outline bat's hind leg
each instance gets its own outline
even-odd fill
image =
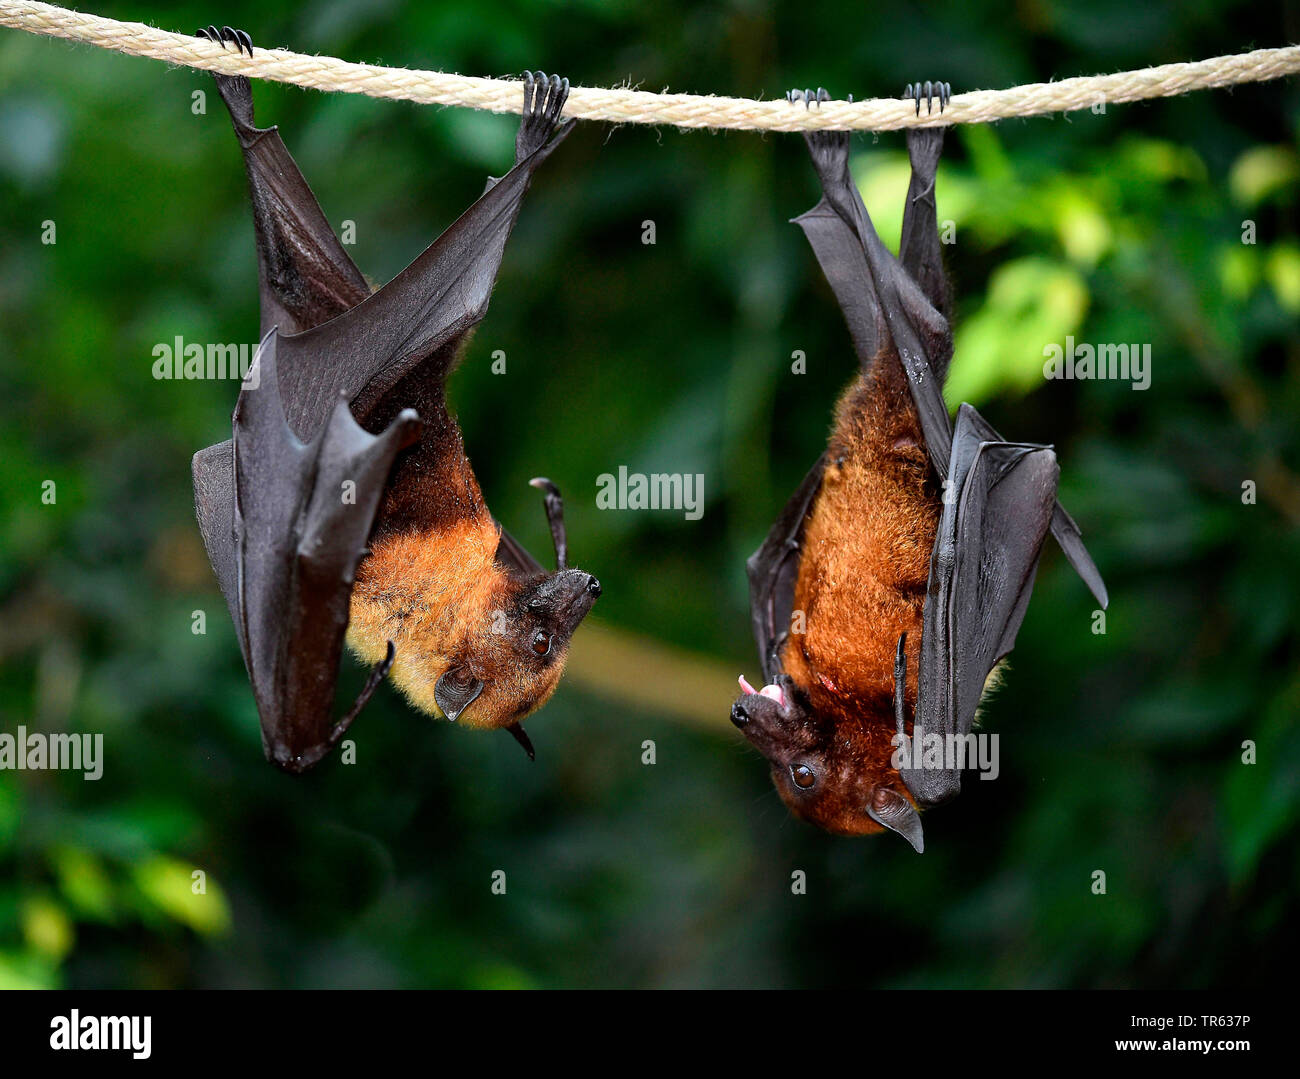
[[[244,127],[251,130],[254,126],[253,105],[250,80],[245,76],[233,76],[212,72],[220,94],[228,109],[237,128]],[[208,40],[225,48],[227,42],[234,44],[237,52],[246,52],[249,57],[253,57],[253,46],[250,35],[244,31],[225,26],[219,30],[213,25],[197,30],[196,36]]]
[[[528,71],[524,73],[523,88],[524,98],[521,123],[516,140],[516,164],[521,163],[548,143],[559,126],[560,118],[569,93],[569,79],[553,75],[548,77],[545,73]],[[566,128],[573,126],[574,121],[570,121]]]
[[[950,309],[950,289],[943,271],[935,194],[935,180],[944,142],[945,127],[908,128],[907,143],[911,171],[899,251],[900,262],[939,313],[947,317]],[[918,82],[907,86],[902,97],[915,102],[918,117],[924,101],[927,115],[932,115],[936,101],[941,115],[952,94],[948,83]],[[941,380],[945,375],[944,365],[937,363],[935,373]]]
[[[826,196],[837,211],[843,213],[845,209],[842,192],[846,186],[852,184],[849,169],[849,153],[851,133],[846,131],[805,131],[803,135]],[[786,99],[792,104],[803,103],[806,109],[832,99],[829,92],[822,87],[816,90],[795,88],[787,92]],[[854,97],[850,94],[845,100],[852,102]]]
[[[370,287],[341,244],[275,127],[263,129],[256,127],[250,79],[213,73],[219,94],[226,105],[244,157],[257,237],[263,335],[274,326],[286,335],[310,329],[361,303],[370,293]],[[196,35],[223,46],[231,42],[238,51],[253,55],[252,39],[245,31],[208,25]]]

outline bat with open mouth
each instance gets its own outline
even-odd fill
[[[958,794],[962,775],[948,757],[933,767],[918,749],[921,736],[968,736],[983,693],[997,664],[1011,651],[1026,610],[1045,537],[1050,532],[1104,609],[1108,593],[1075,524],[1056,499],[1058,466],[1051,446],[1006,442],[969,404],[961,404],[953,427],[941,393],[952,352],[948,287],[942,263],[933,188],[945,130],[934,127],[908,129],[911,172],[898,258],[880,241],[849,171],[849,133],[815,132],[804,135],[823,189],[822,201],[798,219],[848,323],[861,371],[838,402],[829,445],[781,512],[765,541],[747,563],[753,626],[766,685],[756,692],[744,678],[730,717],[768,761],[777,791],[793,813],[835,834],[860,835],[891,829],[923,851],[920,812]],[[909,85],[906,96],[942,112],[950,94],[946,84]],[[788,99],[809,107],[829,98],[823,91],[792,91]]]
[[[386,675],[418,709],[471,727],[507,730],[533,756],[520,722],[547,701],[560,681],[571,636],[601,591],[595,576],[567,566],[561,498],[551,481],[537,478],[556,548],[557,570],[549,573],[491,517],[444,393],[466,335],[483,319],[505,246],[534,173],[574,125],[558,123],[569,90],[566,79],[528,74],[522,84],[523,111],[513,166],[395,279],[373,292],[340,243],[276,129],[254,127],[251,87],[245,77],[214,76],[240,144],[249,182],[257,242],[262,341],[233,413],[233,438],[198,452],[192,462],[197,515],[209,557],[233,618],[257,704],[267,758],[285,771],[305,772],[330,752]],[[350,711],[332,717],[344,642],[373,669]],[[252,51],[251,39],[242,31],[209,27],[199,36]]]

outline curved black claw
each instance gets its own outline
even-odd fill
[[[523,81],[524,94],[521,125],[516,140],[516,163],[520,162],[545,145],[556,131],[569,93],[569,80],[556,76],[548,76],[543,72],[525,71]]]
[[[220,45],[224,50],[226,41],[234,43],[238,52],[246,51],[249,56],[253,56],[253,47],[250,35],[246,31],[234,29],[229,26],[223,26],[219,31],[214,25],[210,25],[197,31],[196,36]]]
[[[252,129],[254,122],[252,91],[249,79],[242,75],[228,75],[212,72],[218,91],[228,107],[237,128],[241,126]],[[250,35],[244,31],[225,26],[218,30],[213,24],[197,31],[196,36],[220,45],[224,50],[227,41],[234,43],[238,52],[246,52],[250,58],[253,54],[253,45]]]
[[[807,108],[814,104],[820,104],[831,100],[831,96],[827,90],[819,87],[815,92],[810,89],[793,89],[786,92],[786,100],[791,103],[803,102]],[[847,102],[852,103],[854,99],[852,93],[845,98]]]
[[[905,88],[903,98],[913,100],[915,104],[916,113],[919,117],[922,99],[926,102],[927,115],[932,114],[934,102],[937,98],[942,114],[951,97],[950,83],[927,81],[923,84],[919,82],[914,84],[910,83]]]
[[[534,748],[529,737],[520,725],[517,723],[504,728],[515,740],[521,747],[528,757],[530,761],[535,761],[536,757]]]

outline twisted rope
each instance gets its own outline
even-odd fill
[[[914,104],[897,99],[827,102],[811,108],[793,107],[783,99],[763,101],[715,96],[572,87],[564,112],[565,118],[697,128],[774,131],[839,130],[894,130],[908,127],[989,122],[1183,94],[1191,91],[1280,78],[1300,72],[1300,46],[1288,46],[1134,71],[956,94],[942,115],[916,115]],[[521,106],[520,82],[346,62],[339,59],[257,48],[251,56],[192,36],[87,14],[29,0],[0,0],[0,25],[215,72],[269,79],[327,92],[361,93],[374,97],[481,109],[498,113],[518,113]]]

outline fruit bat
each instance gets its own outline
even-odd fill
[[[829,443],[747,564],[753,627],[766,686],[756,692],[744,678],[730,718],[769,762],[774,785],[791,812],[835,834],[858,835],[890,829],[923,851],[920,810],[953,798],[960,789],[960,768],[922,767],[912,741],[920,735],[967,736],[991,673],[1012,648],[1026,610],[1042,546],[1049,530],[1103,608],[1107,591],[1073,521],[1056,500],[1058,466],[1051,446],[1006,442],[969,404],[961,404],[953,427],[941,393],[952,352],[948,287],[942,264],[933,188],[945,130],[932,127],[907,132],[911,174],[897,259],[881,243],[849,171],[849,133],[806,133],[805,137],[824,195],[814,208],[795,220],[809,241],[847,321],[861,370],[838,402]],[[941,113],[950,96],[947,84],[909,85],[906,96]],[[823,91],[792,91],[788,99],[809,107],[829,98]]]
[[[547,701],[561,677],[571,636],[601,591],[596,577],[567,566],[562,501],[551,481],[537,478],[556,548],[557,572],[548,572],[491,517],[443,392],[461,345],[485,313],[506,244],[532,176],[573,126],[558,126],[569,88],[565,79],[527,74],[514,165],[394,280],[373,292],[336,237],[276,128],[256,128],[248,79],[216,75],[217,88],[230,113],[246,166],[257,240],[262,341],[234,409],[232,439],[197,452],[192,465],[197,515],[208,554],[235,623],[257,705],[267,759],[288,772],[307,771],[332,749],[387,674],[417,709],[472,727],[506,729],[534,756],[520,722]],[[351,709],[336,721],[332,714],[344,641],[373,670]],[[247,33],[210,27],[199,36],[253,51]]]

